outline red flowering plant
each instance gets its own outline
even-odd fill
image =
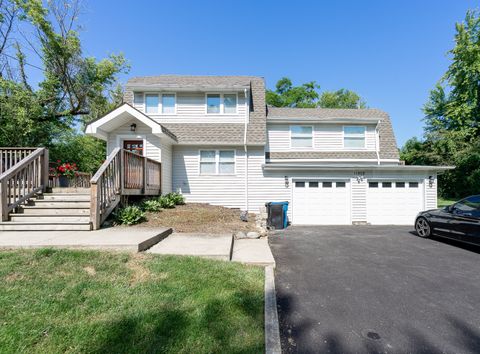
[[[58,176],[65,176],[69,178],[73,178],[78,175],[77,171],[78,171],[76,163],[72,163],[66,162],[61,164],[60,164],[56,167],[56,171]],[[56,162],[60,163],[60,160]]]

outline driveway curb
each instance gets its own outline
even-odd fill
[[[265,269],[265,350],[266,354],[281,354],[281,348],[278,317],[276,300],[276,296],[274,274],[274,270],[273,266],[267,266]]]

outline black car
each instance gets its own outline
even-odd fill
[[[418,214],[415,221],[415,228],[418,236],[426,238],[432,235],[449,238],[473,244],[480,245],[480,195],[476,195],[465,198],[454,204],[443,208],[425,211]]]

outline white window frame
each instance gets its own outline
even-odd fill
[[[160,107],[160,114],[165,115],[176,115],[177,113],[177,96],[175,92],[161,92],[160,95],[160,99],[159,103]],[[164,113],[163,110],[163,96],[165,95],[173,95],[174,97],[174,112],[172,113]]]
[[[206,91],[204,100],[205,108],[205,114],[210,116],[229,115],[237,115],[238,113],[239,101],[238,96],[238,92],[227,92],[223,93],[217,92],[207,92]],[[219,95],[220,99],[220,102],[219,113],[209,113],[208,110],[208,95]],[[224,94],[231,95],[235,95],[236,97],[236,101],[235,112],[233,113],[225,113],[224,98]]]
[[[148,115],[156,115],[160,114],[161,110],[161,103],[160,94],[157,92],[144,92],[144,113]],[[146,100],[147,96],[154,96],[156,95],[158,99],[157,112],[155,113],[151,113],[147,112],[147,105]]]
[[[135,92],[134,90],[133,95],[133,107],[141,111],[145,111],[145,106],[146,108],[145,101],[145,93],[143,92]],[[142,103],[138,105],[136,105],[135,100],[135,95],[137,94],[142,97]]]
[[[342,141],[343,149],[348,150],[365,150],[366,148],[366,137],[367,127],[362,125],[344,125],[342,131]],[[363,140],[364,144],[363,147],[345,147],[345,141],[346,137],[361,137],[358,135],[359,136],[351,135],[346,135],[345,133],[345,129],[348,128],[353,128],[351,127],[359,128],[357,127],[363,128]]]
[[[307,125],[298,124],[294,125],[290,125],[289,127],[290,137],[289,141],[290,143],[290,149],[295,150],[297,149],[302,150],[309,150],[313,149],[314,145],[314,126],[312,125]],[[306,127],[310,127],[311,129],[311,146],[307,147],[297,147],[293,146],[292,141],[294,137],[293,135],[293,131],[292,131],[294,127],[299,127],[297,126]]]
[[[234,149],[200,149],[198,153],[198,175],[201,176],[232,176],[236,175],[236,150]],[[204,151],[214,151],[215,153],[215,173],[201,173],[201,153]],[[220,173],[219,168],[220,170],[220,151],[228,151],[233,152],[233,158],[234,172],[232,173]]]

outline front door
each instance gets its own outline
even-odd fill
[[[123,148],[128,151],[135,153],[142,156],[144,155],[143,152],[144,147],[143,144],[143,140],[124,140],[123,143]]]

